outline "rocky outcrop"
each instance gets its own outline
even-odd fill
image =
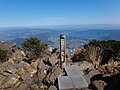
[[[17,48],[16,47],[16,43],[14,43],[10,41],[6,42],[0,42],[0,47],[1,49],[10,51],[14,53]]]
[[[54,85],[56,84],[56,79],[59,75],[60,69],[58,66],[58,64],[55,65],[54,63],[50,63],[55,61],[49,61],[49,62],[48,64],[48,60],[42,59],[44,60],[40,60],[42,61],[38,64],[37,69],[37,71],[34,76],[34,81],[37,83],[39,83],[47,85],[47,87],[51,87],[49,86]]]
[[[119,87],[120,79],[120,73],[118,74],[113,75],[109,76],[106,76],[102,74],[97,74],[93,76],[90,80],[91,80],[91,84],[90,84],[89,88],[93,90],[120,90],[120,85]]]
[[[8,55],[10,55],[9,60],[2,63],[0,63],[0,89],[3,90],[41,90],[45,89],[50,90],[57,90],[57,78],[62,71],[61,70],[58,65],[58,58],[59,54],[55,53],[51,54],[51,52],[46,50],[46,52],[41,56],[43,57],[39,58],[31,59],[31,54],[30,56],[29,52],[25,52],[20,49],[18,49],[14,43],[10,42],[1,42],[0,47],[0,48],[4,50],[8,50],[11,54]],[[118,85],[120,82],[120,65],[119,56],[117,56],[117,60],[113,60],[116,58],[111,57],[107,51],[100,47],[91,45],[87,45],[78,52],[74,58],[74,60],[77,60],[77,62],[73,62],[69,59],[67,59],[67,65],[72,65],[77,64],[84,74],[84,76],[89,85],[89,89],[96,90],[120,90],[119,85]]]
[[[29,88],[31,89],[29,90],[39,90],[43,88],[49,88],[52,84],[54,87],[56,79],[57,78],[59,74],[58,73],[59,71],[58,66],[54,65],[56,66],[50,66],[43,63],[43,60],[37,59],[39,60],[31,64],[29,64],[27,63],[22,61],[17,64],[13,62],[7,61],[9,62],[6,62],[1,65],[0,66],[1,67],[0,72],[0,89],[5,89],[9,90],[7,89],[18,90],[25,90]],[[41,62],[38,62],[39,61]]]
[[[31,61],[30,63],[28,62],[30,58],[25,56],[29,53],[26,53],[20,49],[18,49],[14,43],[10,42],[3,42],[1,43],[0,44],[0,48],[4,50],[8,50],[11,54],[8,55],[10,55],[9,60],[5,62],[0,64],[0,89],[7,90],[37,90],[46,89],[44,88],[51,90],[51,88],[53,88],[55,89],[56,78],[58,77],[59,68],[58,68],[57,64],[55,65],[56,62],[55,59],[57,60],[57,58],[51,55],[51,53],[47,51],[43,56],[42,58],[38,58]],[[15,51],[16,52],[12,52],[13,48]]]
[[[0,42],[0,49],[5,50],[9,51],[8,52],[8,55],[9,57],[13,55],[14,52],[15,54],[17,50],[18,50],[16,46],[16,43],[10,42],[12,41],[8,41],[6,42]]]
[[[101,41],[93,40],[78,51],[74,54],[72,58],[73,62],[78,64],[81,70],[82,69],[84,71],[85,77],[87,81],[89,84],[89,89],[96,90],[119,90],[120,88],[119,84],[120,82],[120,61],[119,57],[120,51],[120,41],[108,40],[110,41]],[[82,68],[85,67],[87,68]],[[87,60],[87,64],[86,62]],[[91,67],[92,65],[92,69]]]

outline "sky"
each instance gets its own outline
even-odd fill
[[[0,27],[9,26],[37,26],[44,25],[72,25],[89,24],[111,24],[120,25],[120,0],[0,0]]]

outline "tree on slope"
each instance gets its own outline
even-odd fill
[[[34,37],[32,37],[27,39],[21,44],[23,48],[31,53],[37,57],[40,57],[43,52],[44,54],[44,52],[48,47],[48,45],[42,42],[38,39]]]

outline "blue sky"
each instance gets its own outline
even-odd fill
[[[115,24],[120,25],[120,0],[0,0],[0,26],[30,26],[49,25],[71,25],[88,24]]]

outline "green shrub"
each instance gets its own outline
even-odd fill
[[[89,56],[87,52],[88,51],[81,51],[81,52],[74,54],[72,58],[71,58],[73,62],[86,61],[90,61]]]
[[[106,40],[108,41],[104,40],[100,41],[101,40],[93,40],[87,45],[99,47],[103,49],[103,50],[108,52],[111,56],[111,58],[112,56],[115,61],[116,57],[120,54],[120,41],[112,40]]]
[[[103,49],[103,55],[101,63],[102,62],[101,64],[103,64],[107,63],[112,57],[114,60],[118,60],[116,61],[120,60],[119,56],[120,54],[120,41],[112,40],[100,40],[102,41],[98,40],[92,39],[94,40],[92,40],[87,44],[84,45],[84,49],[83,49],[78,53],[76,55],[76,52],[72,58],[71,58],[73,62],[82,61],[90,61],[91,62],[89,54],[90,54],[89,47],[99,47],[102,51]]]
[[[7,61],[7,51],[5,50],[1,50],[0,48],[0,62],[4,62]]]
[[[48,45],[42,42],[38,39],[34,37],[32,37],[27,39],[21,44],[24,49],[30,52],[37,57],[40,57],[43,52],[44,54],[44,52],[48,47]]]

